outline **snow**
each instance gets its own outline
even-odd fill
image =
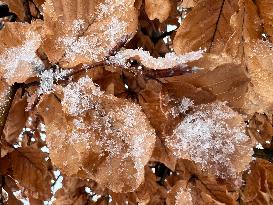
[[[47,70],[42,71],[40,75],[39,74],[40,80],[40,86],[38,91],[38,95],[39,95],[43,94],[48,93],[53,90],[54,83],[56,83],[56,81],[64,79],[64,77],[70,73],[72,71],[70,70],[63,70],[58,68],[54,70],[52,68]]]
[[[36,55],[36,51],[40,45],[41,36],[35,32],[29,31],[26,35],[26,41],[20,46],[16,47],[12,47],[6,50],[0,57],[0,64],[4,70],[4,77],[9,84],[12,84],[16,82],[23,82],[29,77],[36,73],[40,70],[44,68],[44,65],[41,59]]]
[[[127,49],[117,52],[115,56],[111,56],[108,60],[109,64],[115,64],[119,66],[126,67],[130,67],[131,65],[129,60],[133,58],[134,59],[138,59],[141,63],[144,66],[151,69],[165,69],[172,68],[178,66],[186,67],[186,63],[192,61],[200,59],[202,56],[203,50],[191,52],[183,55],[178,55],[173,52],[169,53],[166,54],[165,57],[160,57],[156,58],[152,57],[148,51],[144,51],[141,47],[140,49]]]
[[[174,118],[180,115],[181,114],[185,114],[187,110],[194,105],[193,101],[191,99],[184,97],[184,99],[183,97],[179,103],[178,101],[178,105],[174,107],[172,107],[171,112],[171,114]]]
[[[236,178],[237,174],[237,169],[236,164],[239,162],[233,163],[234,159],[239,161],[248,156],[251,157],[253,152],[249,142],[249,138],[245,133],[245,125],[242,120],[238,122],[238,114],[231,109],[222,102],[216,102],[211,104],[199,106],[196,111],[191,114],[188,114],[176,128],[175,128],[173,136],[169,139],[167,141],[168,146],[174,151],[174,155],[179,158],[190,159],[200,165],[203,170],[210,170],[217,176],[224,178]],[[240,162],[240,166],[247,166],[248,162],[242,161]]]

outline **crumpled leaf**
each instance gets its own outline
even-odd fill
[[[137,11],[134,5],[135,0],[120,0],[122,1],[108,0],[85,1],[79,0],[73,1],[67,0],[63,1],[59,0],[47,0],[44,7],[45,33],[45,39],[43,45],[45,52],[50,60],[54,63],[59,62],[62,67],[68,67],[75,66],[82,63],[83,64],[91,63],[100,61],[111,54],[120,44],[127,40],[136,32],[137,26]]]
[[[272,80],[273,76],[272,71],[273,62],[273,58],[272,43],[259,41],[258,42],[250,44],[248,49],[246,49],[246,63],[251,80],[251,86],[249,86],[249,90],[246,96],[244,108],[247,113],[252,114],[255,112],[261,112],[259,113],[265,112],[269,114],[273,113],[273,99],[270,94],[273,90],[273,84]]]
[[[88,77],[83,77],[76,83],[71,83],[67,86],[59,90],[64,94],[61,98],[61,103],[52,95],[44,96],[39,106],[39,112],[44,118],[47,129],[47,140],[50,150],[50,155],[52,162],[66,174],[70,176],[75,175],[86,179],[90,178],[98,182],[99,184],[108,188],[115,192],[127,192],[135,190],[142,182],[144,178],[144,167],[149,160],[153,149],[156,137],[154,130],[150,125],[144,114],[139,106],[126,100],[117,98],[111,95],[104,94]],[[62,147],[58,146],[62,143]]]
[[[185,159],[192,160],[200,166],[202,170],[209,172],[220,178],[229,180],[237,186],[241,186],[241,173],[247,168],[249,163],[252,159],[253,149],[252,151],[253,143],[250,137],[245,134],[245,124],[241,115],[230,108],[223,102],[214,102],[214,103],[197,106],[195,107],[193,112],[188,114],[174,130],[173,135],[168,138],[166,145],[172,152],[177,159]]]
[[[239,197],[239,192],[238,187],[234,187],[229,181],[225,181],[219,180],[214,176],[207,173],[199,169],[201,168],[191,161],[187,160],[180,160],[177,164],[176,171],[179,175],[178,174],[179,179],[175,183],[168,197],[167,201],[172,202],[174,201],[173,197],[174,197],[175,192],[178,188],[185,193],[189,201],[191,195],[192,203],[195,204],[201,205],[214,204],[223,204],[238,205],[237,200]],[[176,194],[178,200],[181,196],[178,191]]]
[[[234,31],[226,46],[225,51],[227,54],[231,56],[246,67],[249,73],[249,77],[251,78],[251,84],[249,84],[248,90],[243,108],[247,114],[253,114],[256,112],[261,112],[272,113],[272,100],[268,93],[270,93],[273,88],[273,86],[271,82],[272,74],[270,67],[272,67],[273,61],[272,57],[273,53],[271,48],[272,46],[271,42],[261,40],[263,30],[262,25],[262,21],[259,15],[257,7],[252,1],[248,0],[240,1],[239,2],[239,11],[232,16],[231,21],[231,25]]]
[[[198,2],[198,0],[183,0],[180,5],[182,8],[190,8],[195,7]]]
[[[31,77],[35,76],[38,70],[43,69],[44,65],[41,59],[37,56],[36,51],[40,46],[41,40],[41,22],[35,21],[30,24],[26,23],[6,23],[4,28],[0,32],[0,76],[2,75],[10,86],[16,82],[22,83]]]
[[[229,21],[232,15],[238,8],[238,0],[230,0],[232,1],[224,0],[211,1],[209,0],[203,0],[198,3],[186,17],[177,31],[176,35],[174,39],[174,49],[176,53],[181,54],[197,50],[201,48],[203,49],[206,48],[208,52],[215,53],[221,51],[224,47],[232,32],[231,26],[229,25]]]
[[[8,4],[10,11],[16,14],[21,21],[24,21],[26,18],[26,14],[24,9],[23,2],[22,0],[4,0],[2,1],[6,3],[7,4]]]
[[[272,122],[267,115],[263,114],[255,113],[249,121],[249,126],[247,130],[250,136],[251,136],[256,139],[259,143],[264,144],[268,144],[271,142],[273,134],[273,131]]]
[[[172,5],[171,6],[172,2],[169,0],[145,0],[145,10],[150,20],[158,19],[160,22],[164,22],[168,17],[170,13]]]
[[[240,65],[232,63],[220,63],[213,70],[205,69],[196,73],[189,75],[185,75],[168,78],[163,79],[167,82],[167,88],[169,93],[174,96],[178,98],[187,97],[194,101],[195,104],[200,104],[212,102],[216,99],[222,101],[227,101],[229,106],[235,109],[239,109],[245,104],[244,98],[247,92],[248,86],[250,80],[245,70],[245,68]]]
[[[88,203],[89,202],[89,198],[87,193],[84,190],[85,187],[87,183],[79,179],[72,177],[64,177],[63,182],[62,180],[63,187],[59,190],[57,192],[54,196],[56,199],[53,204],[56,205],[84,205]]]
[[[273,170],[273,164],[265,160],[259,159],[257,159],[251,163],[251,172],[247,174],[246,180],[246,184],[244,188],[243,189],[243,194],[242,199],[245,204],[269,205],[273,203],[273,174],[272,176]]]
[[[272,14],[273,10],[273,2],[269,0],[260,0],[255,2],[258,7],[260,16],[263,20],[263,24],[266,35],[268,35],[272,43],[273,39],[273,18]]]
[[[51,178],[45,159],[45,154],[41,150],[30,147],[22,147],[17,149],[10,153],[12,170],[13,170],[13,176],[19,183],[19,185],[25,188],[26,193],[34,198],[39,199],[46,200],[51,196],[50,183]]]
[[[9,113],[5,126],[4,133],[6,141],[11,144],[15,143],[25,125],[27,118],[27,114],[25,110],[27,105],[27,98],[25,97],[21,99],[20,98],[13,102],[13,104],[9,112]]]

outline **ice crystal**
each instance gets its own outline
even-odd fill
[[[52,69],[48,69],[50,70],[46,70],[42,71],[40,75],[39,74],[40,80],[40,86],[38,91],[38,95],[40,95],[52,91],[54,84],[55,81],[62,80],[65,76],[71,72],[70,70],[64,70],[58,69],[54,70]]]
[[[185,114],[188,109],[194,105],[193,101],[191,99],[187,98],[184,97],[178,104],[178,105],[172,108],[171,110],[171,114],[174,118],[175,117],[179,116],[179,114]]]
[[[37,70],[41,70],[44,66],[44,65],[41,59],[36,55],[36,51],[38,48],[40,44],[41,38],[41,36],[35,32],[29,31],[26,35],[26,41],[20,46],[8,48],[0,57],[0,65],[3,67],[4,71],[4,77],[9,84],[12,84],[16,82],[23,82],[29,77],[33,75]]]
[[[142,64],[146,67],[153,69],[164,69],[171,68],[177,66],[185,66],[186,63],[191,61],[200,59],[202,56],[203,51],[198,51],[192,52],[182,55],[177,55],[174,53],[167,53],[164,58],[160,57],[156,58],[152,57],[148,51],[144,51],[142,48],[134,50],[135,49],[126,49],[118,52],[115,56],[111,56],[109,59],[109,63],[112,63],[121,66],[126,67],[130,67],[130,64],[129,59],[134,58],[134,57],[139,59]]]
[[[252,145],[249,138],[245,133],[245,126],[242,119],[240,118],[238,113],[235,112],[222,102],[217,102],[211,104],[199,106],[194,113],[187,115],[176,128],[172,137],[168,141],[168,146],[173,150],[175,155],[179,158],[183,158],[192,160],[201,166],[202,170],[211,170],[216,175],[223,178],[235,178],[239,172],[246,168],[252,155]]]
[[[62,103],[63,106],[65,111],[66,112],[71,115],[76,116],[82,113],[91,108],[94,108],[95,104],[92,102],[94,96],[101,96],[103,93],[98,86],[95,85],[91,79],[87,77],[82,77],[77,83],[73,83],[73,82],[69,84],[63,89],[64,95],[64,97]],[[90,93],[85,91],[87,90],[86,89],[92,92]]]

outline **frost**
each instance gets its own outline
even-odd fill
[[[49,137],[52,141],[48,143],[52,151],[52,159],[60,168],[65,167],[64,171],[79,169],[83,170],[87,173],[88,178],[95,179],[103,185],[107,186],[118,192],[126,188],[126,191],[134,190],[143,180],[144,176],[144,167],[150,159],[155,141],[155,131],[150,125],[139,105],[130,102],[124,99],[119,99],[112,95],[108,95],[101,91],[99,86],[93,83],[92,79],[88,77],[82,77],[76,82],[72,82],[63,88],[62,110],[65,112],[59,111],[65,115],[66,122],[61,118],[56,118],[57,121],[50,124],[45,120]],[[68,160],[63,159],[59,162],[56,162],[58,153],[62,152],[66,145],[75,150]],[[46,104],[45,111],[50,117],[53,113]],[[55,147],[54,139],[64,145],[60,147]],[[112,178],[113,175],[126,179],[125,181]],[[93,166],[97,166],[97,169],[106,169],[103,171],[95,172]],[[56,124],[60,124],[61,128],[55,128]],[[78,172],[70,171],[71,174]],[[84,162],[90,160],[88,164]],[[61,131],[66,129],[65,133]],[[128,173],[128,169],[132,170]],[[85,158],[90,156],[90,159]],[[75,164],[75,161],[80,164]],[[54,156],[55,152],[56,158]]]
[[[186,205],[190,205],[194,204],[192,202],[191,190],[190,188],[186,189],[181,186],[179,190],[177,192],[175,196],[175,205],[181,205],[181,203],[185,204]]]
[[[193,101],[191,99],[187,98],[184,97],[178,104],[178,105],[172,108],[171,110],[171,114],[174,118],[178,116],[180,115],[178,114],[185,114],[188,109],[194,105]]]
[[[245,133],[245,125],[239,114],[235,112],[224,103],[220,102],[199,106],[194,113],[187,115],[177,127],[175,128],[173,136],[167,142],[168,146],[174,151],[174,155],[178,158],[190,159],[200,165],[203,170],[210,170],[217,176],[223,178],[236,178],[238,173],[245,169],[251,159],[252,153],[252,144],[249,137]]]
[[[126,49],[118,52],[115,56],[111,56],[109,59],[109,63],[110,63],[125,67],[130,67],[131,65],[129,61],[132,58],[137,58],[145,67],[153,69],[163,69],[172,68],[178,66],[185,66],[186,63],[191,61],[200,59],[202,56],[203,51],[198,51],[192,52],[182,55],[177,55],[174,53],[167,53],[164,58],[160,57],[156,58],[152,57],[148,51],[144,51],[142,48],[134,50],[135,49]]]
[[[54,84],[56,81],[64,79],[65,76],[71,72],[70,70],[62,70],[58,68],[55,70],[51,69],[42,71],[40,75],[39,74],[40,80],[40,86],[38,91],[38,95],[40,95],[52,91]]]
[[[36,71],[43,69],[44,65],[41,59],[36,55],[36,51],[40,45],[41,36],[35,32],[29,31],[26,35],[26,41],[20,46],[8,48],[0,57],[0,64],[2,68],[3,66],[4,72],[4,77],[9,84],[12,84],[16,82],[23,82],[29,77],[36,73]]]
[[[83,77],[76,83],[71,83],[66,86],[63,90],[64,96],[62,103],[65,112],[66,112],[71,115],[76,116],[82,113],[91,108],[95,108],[96,105],[93,102],[93,97],[96,96],[96,97],[100,96],[105,92],[101,91],[99,87],[95,85],[91,79],[87,77]],[[86,89],[90,91],[92,92],[90,94],[89,91],[87,95]]]

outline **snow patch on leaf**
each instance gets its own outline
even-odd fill
[[[137,59],[146,67],[152,69],[165,69],[172,68],[178,66],[185,66],[186,68],[186,63],[192,61],[200,59],[203,55],[202,56],[203,51],[198,51],[192,52],[182,55],[177,55],[174,53],[167,53],[164,57],[160,57],[156,58],[152,57],[148,51],[144,51],[141,47],[140,49],[127,49],[117,52],[116,56],[111,56],[109,59],[109,63],[115,64],[124,67],[129,67],[131,66],[130,61],[130,59]]]
[[[189,159],[200,165],[203,170],[210,171],[217,176],[225,179],[228,178],[237,178],[240,172],[246,169],[251,159],[253,153],[252,148],[252,143],[249,137],[245,133],[245,125],[241,116],[226,105],[226,103],[220,102],[213,103],[195,107],[195,112],[187,115],[175,129],[173,134],[167,142],[168,146],[174,153],[177,158]]]

